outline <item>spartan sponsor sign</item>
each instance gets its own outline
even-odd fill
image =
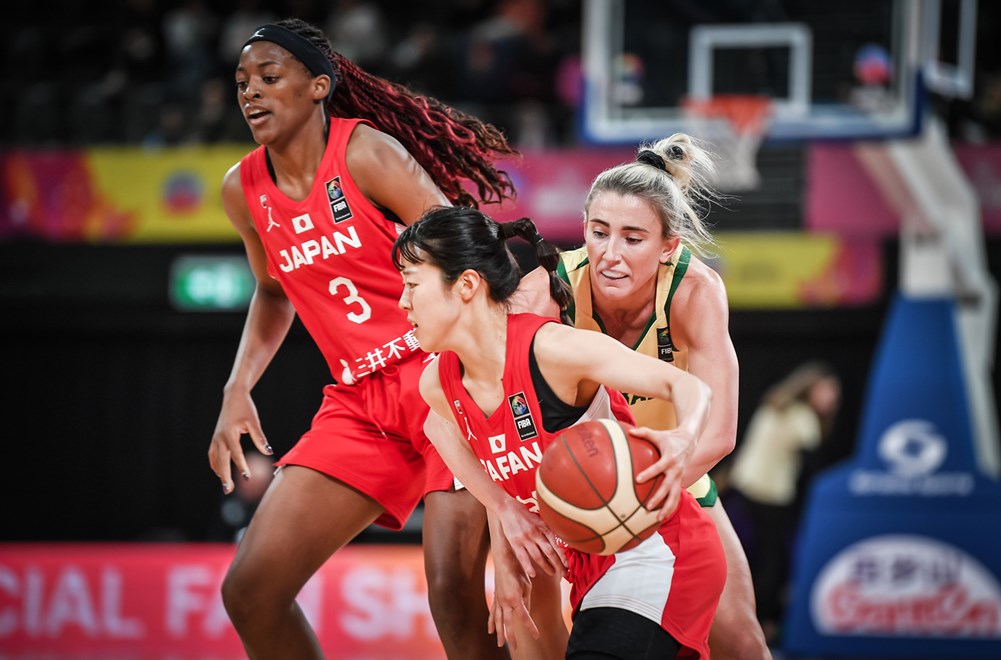
[[[930,538],[913,535],[880,535],[851,545],[834,556],[820,572],[813,586],[810,607],[814,625],[819,632],[830,635],[919,636],[1001,639],[1001,588],[995,578],[981,563],[958,547]]]

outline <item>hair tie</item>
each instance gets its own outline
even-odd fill
[[[336,86],[336,78],[333,65],[328,57],[313,43],[308,39],[289,29],[273,24],[267,24],[258,28],[244,43],[244,47],[258,41],[268,41],[276,44],[288,51],[301,62],[314,76],[327,75],[331,82],[328,101]]]
[[[666,173],[669,173],[664,159],[658,154],[653,151],[644,149],[638,152],[636,160],[638,162],[650,165]]]
[[[502,223],[498,223],[502,240],[506,240],[517,235],[537,247],[544,239],[527,216],[516,220]]]
[[[534,246],[538,246],[544,239],[530,218],[526,217],[517,221],[525,227],[526,233],[530,233],[531,235],[525,238]]]

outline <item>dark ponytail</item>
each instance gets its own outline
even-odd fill
[[[445,196],[454,204],[477,206],[481,202],[498,202],[515,197],[515,189],[509,175],[495,166],[496,159],[519,156],[499,129],[434,98],[416,93],[404,86],[370,74],[333,49],[325,34],[316,26],[295,18],[280,20],[277,25],[293,32],[310,41],[329,59],[334,69],[336,86],[326,105],[328,114],[337,117],[368,119],[381,131],[395,138],[428,173]],[[470,182],[475,189],[475,195],[465,188],[464,181]]]
[[[561,309],[561,319],[569,324],[569,318],[566,312],[571,300],[571,293],[568,285],[555,274],[560,257],[558,248],[544,239],[529,217],[510,222],[499,223],[477,209],[458,206],[436,208],[425,213],[420,220],[405,228],[395,241],[392,257],[397,268],[402,270],[405,261],[411,263],[430,263],[441,269],[446,283],[451,284],[466,270],[476,270],[488,284],[491,299],[499,303],[505,303],[518,287],[521,277],[520,268],[506,244],[507,239],[516,236],[534,244],[538,261],[550,274],[550,293]]]
[[[574,325],[567,311],[572,300],[572,292],[570,286],[558,276],[557,270],[560,259],[560,249],[542,237],[534,223],[530,218],[525,217],[514,221],[500,224],[504,239],[514,236],[518,236],[531,243],[535,248],[535,255],[538,262],[549,274],[549,284],[550,294],[559,307],[561,320],[568,325]]]

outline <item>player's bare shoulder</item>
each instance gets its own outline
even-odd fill
[[[241,177],[241,163],[238,162],[229,169],[223,178],[221,189],[221,199],[224,210],[230,221],[241,233],[255,229],[253,223],[244,193]]]
[[[365,123],[358,123],[354,128],[349,139],[345,156],[349,170],[355,171],[370,167],[375,167],[388,159],[409,159],[410,155],[403,146],[396,138]]]
[[[703,261],[693,256],[672,301],[672,317],[674,317],[673,311],[677,309],[685,310],[693,306],[700,307],[707,304],[711,307],[716,307],[721,305],[724,310],[728,307],[727,295],[723,280],[720,274]]]

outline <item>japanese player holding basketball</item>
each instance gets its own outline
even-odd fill
[[[405,282],[400,302],[423,349],[440,353],[423,372],[420,392],[437,415],[440,430],[432,438],[451,470],[489,511],[496,577],[491,623],[501,642],[508,639],[515,658],[661,658],[684,654],[705,658],[710,624],[725,578],[725,558],[713,525],[691,494],[680,488],[679,445],[692,449],[708,418],[711,395],[707,385],[676,367],[631,350],[603,334],[575,329],[551,319],[530,314],[509,314],[508,302],[519,281],[518,268],[504,240],[514,234],[535,243],[540,262],[550,272],[553,297],[566,305],[570,293],[554,273],[559,253],[540,237],[529,219],[500,225],[474,208],[454,207],[431,210],[398,237],[393,254]],[[536,571],[541,565],[560,566],[564,552],[536,512],[535,460],[560,430],[582,420],[610,416],[617,399],[616,414],[630,416],[621,396],[607,387],[674,401],[679,423],[671,430],[635,429],[631,432],[656,444],[662,458],[638,475],[640,482],[662,473],[666,476],[649,501],[663,521],[657,533],[633,549],[604,557],[565,549],[575,623],[569,640],[563,623],[559,577]],[[516,469],[497,460],[513,454],[525,457]],[[527,404],[527,411],[515,422],[515,404]]]
[[[477,204],[460,182],[470,179],[483,199],[500,200],[514,193],[509,179],[493,167],[492,158],[514,153],[497,130],[451,108],[366,73],[334,51],[321,31],[299,20],[291,19],[257,29],[244,45],[235,74],[237,98],[255,140],[261,145],[225,174],[222,191],[223,207],[242,238],[257,284],[209,450],[209,461],[227,493],[232,491],[231,462],[244,477],[250,476],[240,440],[246,433],[262,453],[272,454],[250,393],[273,358],[297,314],[323,354],[337,383],[327,387],[310,429],[285,456],[237,551],[223,586],[224,604],[250,658],[322,658],[316,636],[293,599],[312,574],[336,551],[373,522],[398,530],[425,496],[425,559],[432,613],[449,658],[504,657],[483,624],[488,616],[483,585],[464,576],[481,572],[488,550],[483,509],[467,492],[453,493],[453,478],[422,431],[427,409],[417,388],[427,354],[420,350],[404,314],[397,307],[402,284],[389,259],[395,237],[428,208],[454,203]],[[479,530],[479,536],[463,536],[468,529]]]
[[[684,482],[714,522],[727,555],[727,580],[710,635],[710,646],[714,658],[758,659],[771,657],[755,612],[755,600],[748,562],[736,534],[718,498],[707,471],[734,448],[737,419],[738,363],[728,331],[728,303],[721,277],[691,252],[713,242],[700,214],[713,193],[704,183],[714,164],[709,155],[685,134],[677,134],[640,149],[637,160],[606,170],[595,179],[584,204],[585,246],[562,254],[558,273],[574,289],[570,314],[576,327],[602,332],[641,353],[666,361],[699,377],[711,387],[714,397],[709,423],[690,460]],[[627,398],[639,425],[670,429],[676,422],[673,402],[628,391]]]

